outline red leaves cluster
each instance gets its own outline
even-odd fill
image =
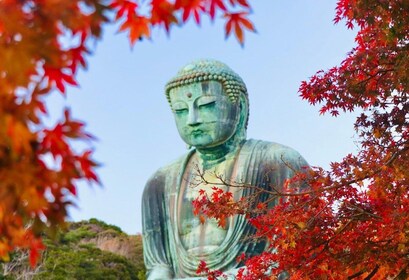
[[[139,6],[135,1],[127,0],[113,0],[110,7],[116,11],[116,20],[121,22],[120,31],[128,31],[130,40],[132,45],[138,40],[150,37],[151,31],[155,26],[163,26],[168,33],[173,25],[177,25],[185,22],[192,17],[197,24],[200,24],[202,15],[208,15],[213,21],[219,11],[223,16],[226,20],[226,37],[230,36],[232,29],[239,43],[244,44],[244,30],[255,31],[254,26],[248,18],[250,11],[250,7],[247,0],[177,0],[173,1],[165,0],[152,0],[148,2],[148,8],[143,5]],[[146,13],[141,12],[148,10]]]
[[[335,23],[345,19],[347,27],[351,28],[355,25],[359,27],[356,39],[356,46],[339,66],[325,71],[320,71],[307,82],[303,82],[300,88],[301,97],[313,104],[321,104],[321,113],[328,112],[335,116],[341,111],[352,111],[359,107],[363,112],[357,119],[355,125],[360,141],[360,150],[358,154],[346,156],[342,162],[332,164],[331,172],[324,172],[318,169],[311,183],[323,181],[322,191],[317,197],[329,211],[310,212],[307,226],[303,233],[307,238],[300,239],[302,245],[297,247],[297,251],[308,255],[317,244],[307,241],[312,229],[310,223],[322,220],[319,230],[328,229],[326,242],[324,236],[316,233],[312,237],[319,238],[324,247],[306,264],[317,267],[326,268],[326,273],[339,279],[347,275],[351,278],[366,279],[406,279],[409,274],[409,262],[407,257],[409,250],[409,199],[408,195],[409,191],[409,101],[409,5],[404,1],[379,1],[365,0],[353,1],[343,0],[338,2]],[[313,277],[295,266],[304,263],[298,262],[285,268],[301,277]],[[304,251],[305,244],[310,244],[311,251]],[[285,267],[289,260],[281,259],[280,263]]]
[[[202,260],[199,264],[197,269],[196,272],[198,275],[206,275],[208,280],[216,280],[221,279],[221,278],[223,274],[221,271],[211,271],[207,266],[206,262]]]
[[[181,9],[183,10],[182,17],[182,21],[185,22],[192,16],[193,16],[196,23],[200,25],[200,16],[203,12],[207,11],[203,1],[199,0],[178,0],[176,1],[175,2],[175,9]]]
[[[98,38],[103,24],[108,21],[105,15],[107,8],[97,0],[85,1],[16,1],[12,0],[0,2],[0,92],[0,185],[0,258],[8,261],[10,251],[18,247],[30,249],[30,263],[34,265],[43,247],[39,236],[45,231],[53,232],[58,225],[63,225],[67,212],[67,206],[71,204],[72,198],[67,193],[76,194],[76,181],[80,179],[98,182],[94,169],[95,165],[90,151],[78,152],[72,148],[72,140],[90,140],[90,135],[85,132],[83,123],[72,119],[67,110],[64,120],[49,129],[43,125],[42,118],[48,113],[43,99],[54,90],[64,93],[68,85],[77,85],[75,75],[78,69],[86,66],[85,55],[89,53],[86,43],[91,38]],[[63,46],[61,42],[62,36],[67,40],[71,39],[71,43]]]
[[[199,197],[192,202],[194,210],[194,215],[198,215],[202,223],[206,222],[205,221],[205,217],[212,217],[217,218],[218,222],[218,226],[222,227],[226,227],[226,222],[228,217],[236,213],[235,209],[231,207],[234,203],[232,193],[223,191],[223,189],[216,187],[212,187],[212,192],[209,198],[203,189],[199,190]]]
[[[186,22],[192,15],[198,24],[202,15],[208,14],[213,20],[219,11],[227,16],[241,7],[243,11],[241,16],[231,19],[233,26],[235,21],[239,22],[235,28],[238,40],[243,43],[243,37],[240,33],[242,28],[252,29],[251,24],[246,18],[250,8],[245,0],[209,0],[187,1],[152,0],[146,2],[148,13],[144,15],[140,14],[140,2],[128,0],[113,0],[108,4],[101,0],[36,0],[32,1],[9,0],[0,2],[0,260],[8,260],[10,252],[17,247],[30,249],[30,261],[33,266],[43,246],[39,237],[44,231],[54,232],[57,226],[63,225],[68,207],[72,202],[72,197],[68,194],[76,195],[76,181],[83,179],[92,182],[99,182],[94,170],[96,164],[92,159],[92,150],[79,152],[72,148],[72,142],[76,140],[92,140],[91,136],[84,131],[84,122],[73,120],[67,109],[62,121],[47,129],[41,119],[48,113],[44,100],[50,93],[56,90],[64,94],[68,85],[77,86],[75,77],[78,69],[86,67],[86,55],[90,53],[87,45],[90,39],[99,39],[103,25],[108,22],[109,12],[115,13],[115,21],[121,22],[120,31],[129,31],[130,43],[134,44],[136,40],[150,37],[151,28],[162,25],[168,33],[172,25]]]
[[[340,112],[353,111],[359,109],[364,112],[356,119],[355,128],[359,137],[360,151],[355,155],[347,155],[342,161],[333,163],[328,171],[314,167],[307,174],[300,173],[290,180],[276,197],[281,203],[273,209],[266,209],[259,205],[249,209],[247,204],[240,201],[217,207],[211,199],[202,199],[199,205],[205,215],[217,218],[235,214],[247,214],[249,221],[257,230],[255,238],[267,238],[271,245],[271,251],[247,260],[245,268],[238,275],[237,279],[273,279],[283,271],[289,272],[290,279],[408,279],[409,272],[409,149],[409,2],[399,0],[383,1],[373,0],[339,0],[336,9],[335,23],[345,19],[348,28],[358,27],[356,46],[341,64],[326,71],[320,71],[300,86],[300,96],[314,105],[321,104],[320,114],[329,113],[336,117]],[[287,187],[298,182],[310,187],[297,192]],[[270,277],[264,274],[269,268],[272,272]]]
[[[373,107],[385,108],[394,96],[394,91],[400,93],[407,91],[408,85],[407,75],[408,63],[408,52],[407,45],[409,30],[409,8],[400,1],[367,1],[338,1],[336,23],[345,18],[348,26],[353,26],[356,22],[360,28],[356,37],[357,46],[350,52],[348,56],[340,65],[325,72],[320,70],[307,82],[303,82],[300,88],[301,98],[308,100],[311,104],[324,103],[320,113],[329,112],[337,116],[339,110],[346,111],[352,111],[356,107],[366,109]]]
[[[407,177],[394,178],[396,185],[387,187],[392,175],[387,163],[379,169],[371,169],[367,174],[353,167],[358,163],[356,157],[350,155],[342,162],[333,164],[330,172],[319,168],[313,168],[307,173],[298,173],[275,197],[281,202],[272,209],[266,209],[262,206],[250,208],[244,201],[226,203],[223,199],[231,195],[215,188],[216,201],[204,194],[195,201],[195,207],[200,207],[198,214],[221,219],[237,214],[244,214],[256,229],[255,239],[267,239],[271,245],[269,251],[245,261],[245,267],[238,272],[237,279],[272,279],[281,273],[287,272],[292,279],[343,279],[347,277],[361,279],[383,279],[400,275],[397,279],[404,279],[408,265],[406,257],[409,251],[409,218],[407,214],[409,203],[407,188]],[[311,187],[302,191],[289,187],[300,182]]]

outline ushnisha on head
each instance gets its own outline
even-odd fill
[[[231,145],[235,145],[246,138],[246,130],[248,119],[248,111],[249,111],[247,90],[243,81],[236,73],[223,63],[213,60],[200,60],[189,64],[182,68],[166,85],[166,95],[169,102],[174,113],[177,126],[182,139],[189,145],[199,148],[210,147],[224,143]]]
[[[169,93],[172,88],[179,87],[185,85],[206,81],[217,81],[221,83],[224,91],[228,96],[232,102],[236,102],[242,93],[247,99],[247,91],[246,86],[240,76],[239,76],[224,63],[214,60],[198,60],[187,65],[180,70],[175,77],[168,82],[165,89],[168,101],[170,102]]]

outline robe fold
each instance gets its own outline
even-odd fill
[[[178,225],[178,207],[184,207],[178,204],[179,191],[186,166],[195,151],[194,149],[186,155],[172,164],[158,170],[148,181],[143,194],[142,207],[142,212],[144,256],[148,280],[186,278],[195,277],[199,262],[203,259],[210,270],[218,270],[226,272],[244,265],[236,262],[236,258],[243,253],[247,256],[257,255],[263,252],[267,246],[265,242],[256,242],[245,238],[254,234],[255,230],[247,221],[243,215],[237,215],[229,220],[229,225],[225,239],[215,251],[205,256],[195,256],[188,253],[180,239]],[[308,165],[298,152],[290,148],[280,144],[256,140],[248,140],[240,147],[234,162],[230,182],[256,186],[271,190],[271,185],[280,190],[286,180],[294,175],[294,170],[298,170]],[[235,200],[251,194],[254,190],[250,188],[230,188]],[[269,198],[267,193],[259,196],[259,202],[265,201]],[[274,201],[268,207],[272,207],[278,202]]]

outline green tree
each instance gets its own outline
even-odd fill
[[[129,236],[116,226],[110,225],[95,219],[89,221],[85,221],[68,224],[68,229],[58,231],[57,238],[53,240],[44,236],[43,240],[47,247],[42,254],[37,266],[33,268],[29,264],[27,250],[18,250],[11,254],[11,261],[7,263],[2,263],[2,271],[3,279],[51,279],[126,279],[145,280],[145,269],[143,261],[142,241],[140,235],[133,236]]]

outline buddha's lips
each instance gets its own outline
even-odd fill
[[[193,134],[194,136],[203,134],[203,130],[197,129],[196,130],[192,130],[191,132],[192,136]]]

